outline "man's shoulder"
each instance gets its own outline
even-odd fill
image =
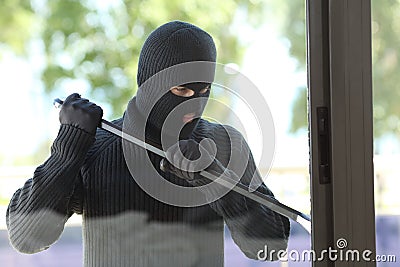
[[[225,166],[230,162],[232,155],[234,151],[241,153],[246,146],[246,142],[239,130],[234,127],[230,125],[222,124],[218,123],[210,122],[206,120],[201,120],[195,132],[194,139],[199,143],[202,139],[209,138],[213,141],[216,146],[217,150],[216,158]]]
[[[231,147],[232,145],[236,147],[240,146],[240,148],[245,140],[241,132],[234,127],[230,125],[223,124],[212,122],[202,119],[201,118],[194,134],[194,138],[197,142],[205,138],[209,138],[214,141],[217,147]]]
[[[220,137],[224,138],[224,137],[228,138],[230,136],[240,137],[241,139],[242,135],[241,132],[234,127],[230,125],[213,122],[204,119],[200,119],[197,127],[195,132],[196,134],[202,136],[200,137],[207,138],[205,137],[211,138],[216,137],[216,138]]]

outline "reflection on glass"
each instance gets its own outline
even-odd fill
[[[400,11],[400,3],[397,1],[380,1],[372,0],[372,22],[373,88],[374,100],[373,98],[374,126],[374,141],[375,153],[374,157],[375,179],[376,236],[377,254],[383,256],[382,261],[378,262],[376,266],[397,266],[400,259],[399,249],[400,239],[400,199],[396,190],[399,186],[399,178],[400,143],[399,139],[400,119],[400,111],[398,103],[400,99],[398,83],[400,70],[399,55],[400,29],[396,26],[399,22],[398,12]]]
[[[184,2],[172,1],[166,6],[160,1],[114,3],[109,1],[81,3],[64,2],[52,5],[45,5],[39,1],[32,1],[31,7],[16,5],[14,13],[24,19],[0,21],[7,24],[9,29],[19,29],[5,35],[6,45],[0,51],[5,55],[0,62],[0,68],[7,74],[2,84],[6,88],[19,88],[6,91],[6,99],[17,98],[24,109],[17,108],[11,100],[0,107],[0,111],[13,130],[0,133],[2,170],[0,178],[0,261],[9,266],[63,266],[80,266],[83,260],[81,217],[74,215],[69,219],[60,239],[46,251],[29,257],[18,254],[10,248],[6,228],[5,216],[8,203],[13,194],[34,172],[35,167],[45,161],[49,154],[49,147],[57,135],[58,127],[58,112],[50,112],[53,96],[66,96],[73,92],[77,92],[102,106],[108,119],[120,117],[125,109],[127,101],[132,97],[138,61],[138,54],[145,38],[155,27],[169,20],[178,19],[188,21],[205,28],[216,40],[219,63],[229,63],[228,71],[238,70],[249,78],[259,89],[267,103],[274,121],[275,133],[275,152],[272,166],[261,160],[263,145],[251,112],[243,107],[243,103],[218,89],[211,92],[212,97],[224,102],[235,111],[243,125],[240,129],[249,145],[264,181],[279,201],[305,213],[310,212],[305,89],[306,84],[305,63],[305,28],[304,1],[246,1],[239,4],[234,1],[221,1],[211,6],[203,1]],[[200,257],[192,243],[185,243],[178,236],[191,232],[182,228],[161,228],[154,224],[151,233],[170,241],[157,247],[162,251],[173,244],[178,244],[176,250],[180,251],[188,266]],[[147,219],[140,214],[128,214],[111,222],[98,218],[91,221],[91,227],[98,232],[98,245],[107,242],[100,237],[115,234],[107,231],[104,225],[112,223],[135,222],[135,227],[122,229],[121,236],[116,242],[126,242],[127,251],[130,243],[125,238],[136,229],[140,232],[141,223],[148,227]],[[225,251],[224,260],[226,266],[288,266],[281,262],[268,263],[249,260],[234,242],[229,230],[225,226]],[[302,251],[310,248],[310,237],[300,226],[292,222],[288,249]],[[215,112],[210,104],[205,111],[205,115],[225,124],[236,125],[238,121],[222,110]],[[48,222],[59,221],[55,215],[47,214]],[[34,35],[20,32],[29,26]],[[214,19],[204,20],[204,14],[212,14]],[[100,195],[114,198],[106,192],[96,192]],[[310,266],[306,263],[289,263],[298,266]],[[157,260],[170,259],[169,255],[160,256]],[[135,243],[148,244],[140,237]],[[196,233],[208,241],[206,233]],[[211,243],[223,242],[217,239]],[[213,113],[220,115],[217,119]],[[239,88],[244,91],[250,88]]]

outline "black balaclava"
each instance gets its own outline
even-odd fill
[[[146,40],[140,53],[137,76],[138,90],[136,97],[136,106],[139,112],[147,118],[146,129],[146,138],[157,143],[161,144],[161,131],[163,127],[163,137],[171,133],[182,128],[179,134],[179,140],[188,138],[196,126],[203,111],[210,92],[201,94],[200,90],[210,86],[214,78],[216,55],[216,50],[214,42],[211,36],[201,29],[191,24],[179,21],[172,21],[161,26],[152,32]],[[192,90],[196,93],[190,97],[176,96],[168,90],[173,86],[184,86]],[[182,119],[184,115],[190,113],[194,113],[196,118],[187,123],[183,123]],[[206,62],[210,64],[192,67],[191,62]],[[182,67],[176,69],[177,65]],[[173,116],[167,119],[168,115]],[[181,83],[177,81],[186,81]]]

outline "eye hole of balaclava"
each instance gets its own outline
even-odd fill
[[[146,124],[146,137],[157,143],[161,144],[161,134],[164,142],[173,144],[177,140],[188,139],[195,128],[205,108],[210,93],[210,89],[205,92],[200,92],[206,88],[210,88],[210,83],[205,83],[197,82],[195,83],[189,83],[181,86],[194,91],[193,95],[189,97],[178,96],[169,91],[166,92],[154,105],[148,117]]]

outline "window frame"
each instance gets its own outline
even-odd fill
[[[311,206],[312,220],[312,247],[317,253],[329,248],[338,249],[336,242],[341,238],[347,239],[347,249],[357,249],[361,252],[367,249],[372,251],[372,256],[376,254],[375,239],[374,179],[373,173],[372,88],[371,31],[371,0],[306,0],[307,42],[308,98],[310,145]],[[319,267],[326,266],[376,266],[375,262],[361,262],[332,261],[326,260],[313,262],[313,266]],[[323,116],[318,114],[318,108],[324,108],[327,113]]]

